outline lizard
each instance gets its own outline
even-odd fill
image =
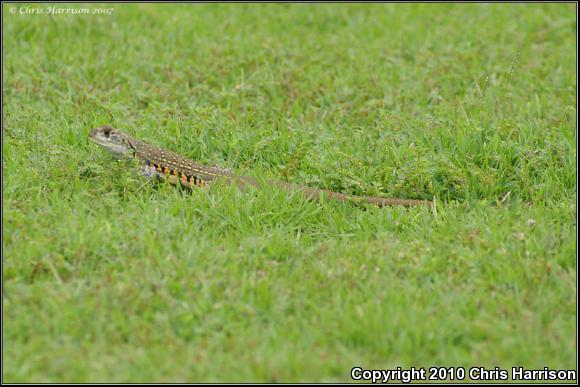
[[[229,183],[233,183],[242,189],[252,186],[260,187],[259,181],[251,176],[239,176],[225,169],[203,165],[171,151],[158,147],[137,139],[120,130],[105,125],[89,131],[89,140],[103,147],[117,158],[134,158],[140,162],[142,174],[149,178],[162,178],[175,185],[179,184],[188,188],[203,187],[218,179],[224,179]],[[423,206],[431,206],[433,202],[426,200],[421,200],[348,195],[325,189],[318,189],[307,186],[274,180],[267,183],[271,185],[280,188],[289,193],[300,192],[306,199],[317,200],[324,196],[330,199],[345,202],[362,202],[380,206],[393,206],[397,205],[406,207]]]

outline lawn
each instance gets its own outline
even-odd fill
[[[72,14],[48,9],[54,5],[3,3],[2,259],[3,269],[3,382],[301,382],[351,382],[351,368],[386,369],[435,366],[577,370],[576,180],[576,4],[331,4],[86,4],[81,7],[111,11],[99,14]],[[87,139],[89,129],[106,124],[199,161],[265,179],[278,179],[351,194],[436,200],[436,208],[385,208],[333,202],[314,203],[269,187],[244,192],[224,184],[188,192],[165,183],[155,184],[137,175],[134,164],[117,161]],[[78,9],[78,5],[57,4],[56,8]]]

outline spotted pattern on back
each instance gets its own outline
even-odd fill
[[[186,186],[195,187],[202,187],[215,178],[221,176],[230,176],[230,173],[221,169],[203,166],[175,153],[168,151],[135,139],[131,139],[131,145],[135,152],[134,156],[142,161],[148,166],[152,166],[162,177],[166,178],[172,183],[180,183]]]

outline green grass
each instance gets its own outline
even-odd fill
[[[220,5],[103,4],[114,9],[112,16],[10,14],[10,9],[21,5],[4,3],[3,27],[3,378],[5,382],[349,381],[352,366],[383,369],[439,366],[576,369],[576,39],[575,4],[519,5],[514,4]],[[314,204],[268,187],[245,192],[223,185],[187,193],[166,184],[153,184],[138,176],[130,163],[117,162],[87,139],[88,129],[108,123],[142,139],[199,160],[246,174],[275,178],[346,193],[437,200],[437,209],[373,208],[330,202]]]

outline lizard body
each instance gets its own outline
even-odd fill
[[[187,187],[201,187],[216,179],[222,179],[235,184],[242,189],[248,186],[259,186],[258,181],[251,176],[238,176],[228,171],[215,167],[209,167],[195,162],[178,154],[133,138],[119,130],[107,126],[91,129],[89,136],[90,140],[102,146],[119,158],[125,157],[138,159],[143,166],[143,175],[150,177],[157,176],[166,179],[173,184],[181,184]],[[323,189],[318,189],[301,185],[272,180],[270,184],[289,192],[301,192],[304,198],[318,200],[322,194],[331,199],[346,202],[364,202],[380,206],[400,205],[409,207],[413,206],[432,205],[432,202],[423,200],[399,199],[364,196],[347,195]]]

